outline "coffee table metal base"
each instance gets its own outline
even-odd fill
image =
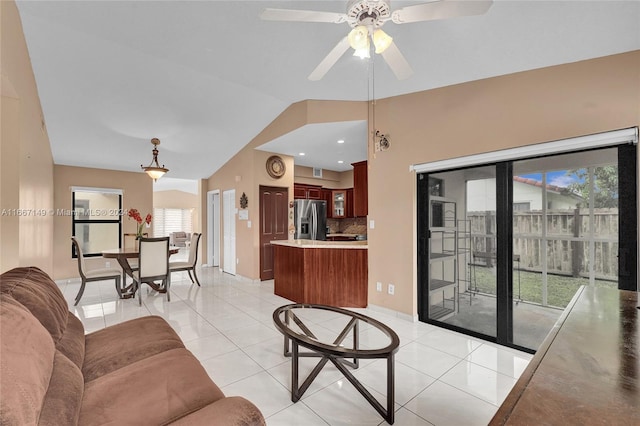
[[[291,402],[297,402],[304,394],[327,363],[331,362],[382,417],[390,424],[394,423],[395,376],[394,361],[395,349],[375,356],[358,356],[359,344],[359,319],[368,318],[358,314],[357,318],[353,317],[336,338],[333,343],[334,346],[340,346],[350,333],[353,337],[353,349],[349,354],[341,355],[324,351],[320,346],[314,347],[307,344],[301,345],[313,352],[301,352],[299,343],[285,334],[284,341],[284,356],[292,358],[291,375]],[[363,386],[347,367],[357,369],[361,358],[373,358],[386,359],[387,367],[387,395],[385,407]],[[306,378],[300,385],[299,368],[299,361],[300,357],[311,357],[322,358]],[[292,319],[302,332],[311,339],[318,340],[312,331],[290,310],[284,310],[285,323],[288,327]],[[339,308],[332,308],[329,310],[345,311]],[[304,305],[311,308],[316,305]]]

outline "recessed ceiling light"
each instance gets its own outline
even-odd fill
[[[305,154],[306,153],[303,152],[299,153],[299,156],[304,156]]]
[[[345,141],[341,139],[342,140],[338,140],[337,143],[339,144],[343,144]]]
[[[343,164],[345,162],[343,160],[339,160],[338,162],[339,164]]]

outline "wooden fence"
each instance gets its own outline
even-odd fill
[[[524,270],[541,272],[542,268],[542,245],[546,240],[547,250],[547,272],[557,274],[578,277],[588,277],[590,242],[581,240],[589,238],[590,222],[591,218],[588,209],[575,209],[570,210],[548,210],[546,216],[547,235],[545,240],[542,239],[543,223],[544,217],[541,211],[532,211],[514,212],[513,223],[513,253],[520,256],[520,267]],[[594,230],[594,270],[597,278],[617,280],[618,272],[618,208],[607,208],[605,209],[595,209],[593,214]],[[496,253],[496,220],[494,212],[471,212],[466,215],[470,225],[470,246],[473,253]]]

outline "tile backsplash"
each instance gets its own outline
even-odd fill
[[[330,233],[362,234],[367,234],[366,217],[359,217],[357,218],[334,219],[328,218],[327,223],[330,229]]]

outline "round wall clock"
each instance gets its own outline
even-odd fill
[[[275,155],[268,158],[266,162],[266,169],[269,175],[273,178],[277,179],[283,176],[286,170],[285,165],[281,157]]]

